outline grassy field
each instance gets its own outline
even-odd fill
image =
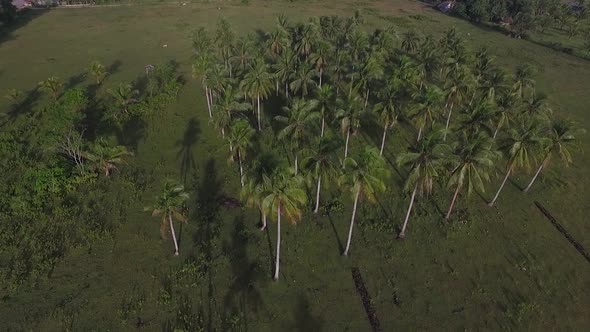
[[[536,208],[533,201],[540,201],[583,246],[590,249],[590,179],[588,171],[590,140],[582,136],[583,153],[578,153],[573,168],[548,171],[528,195],[520,192],[530,175],[515,176],[494,208],[488,208],[479,196],[472,197],[469,211],[460,205],[463,221],[443,226],[439,210],[445,208],[451,195],[442,189],[418,204],[405,241],[396,241],[394,228],[401,223],[408,202],[401,194],[401,177],[393,176],[388,194],[380,197],[380,205],[360,208],[360,221],[348,259],[339,255],[345,238],[351,205],[347,196],[341,198],[345,207],[327,217],[305,216],[301,224],[284,227],[281,282],[271,282],[274,224],[269,233],[257,231],[258,213],[247,209],[227,209],[211,202],[218,195],[237,197],[239,183],[236,169],[227,165],[226,146],[209,124],[201,87],[191,79],[162,120],[150,122],[150,132],[139,141],[133,162],[152,171],[155,179],[142,201],[128,208],[128,219],[113,238],[73,251],[58,265],[48,281],[29,292],[3,297],[0,306],[0,330],[75,330],[122,331],[135,329],[138,316],[145,322],[144,330],[167,330],[196,321],[207,330],[300,331],[362,331],[371,330],[349,268],[359,267],[384,330],[583,330],[590,325],[590,265]],[[547,93],[557,110],[590,128],[590,93],[590,62],[437,13],[417,3],[403,0],[347,1],[326,0],[313,2],[250,1],[250,6],[226,1],[180,5],[169,4],[42,11],[26,24],[0,38],[0,94],[10,88],[30,90],[41,80],[55,74],[73,85],[85,86],[91,82],[82,76],[90,62],[97,59],[113,69],[105,84],[109,86],[134,79],[148,65],[170,60],[178,61],[186,77],[190,78],[190,31],[200,25],[213,29],[219,17],[226,17],[240,33],[270,27],[281,12],[298,21],[319,15],[351,15],[356,8],[363,11],[368,29],[393,24],[401,33],[409,29],[436,34],[454,26],[474,49],[485,45],[506,67],[526,63],[536,66],[538,89]],[[195,208],[188,225],[181,229],[181,257],[173,257],[170,241],[160,241],[157,222],[142,210],[152,201],[162,179],[185,177]],[[396,133],[385,154],[392,161],[403,137]],[[185,173],[180,170],[183,158],[193,159],[196,164]],[[370,134],[354,140],[356,147],[373,141]],[[501,179],[494,180],[485,196],[488,200]],[[213,257],[212,263],[204,266],[204,256]],[[386,216],[377,222],[366,216]],[[0,111],[7,108],[6,100],[1,100]],[[44,104],[36,99],[32,108]]]

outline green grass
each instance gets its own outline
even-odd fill
[[[153,172],[155,179],[137,206],[129,206],[127,219],[113,238],[70,252],[56,268],[50,279],[33,290],[1,299],[0,320],[8,330],[134,330],[138,316],[146,322],[145,330],[163,330],[201,319],[204,326],[224,330],[278,331],[287,330],[365,331],[370,329],[349,268],[359,266],[384,330],[494,330],[582,330],[590,324],[590,305],[586,290],[590,288],[590,266],[532,204],[539,200],[586,248],[590,248],[590,225],[586,222],[590,209],[589,153],[577,153],[575,165],[567,170],[557,167],[544,175],[529,194],[522,194],[514,184],[506,187],[495,208],[488,208],[480,197],[471,197],[468,211],[460,201],[464,221],[444,226],[436,206],[445,209],[451,194],[439,188],[434,196],[417,204],[405,242],[394,241],[393,227],[401,223],[408,201],[400,192],[401,178],[394,172],[388,194],[380,196],[378,205],[361,207],[349,258],[340,257],[339,241],[344,243],[350,215],[350,197],[342,195],[343,209],[326,218],[306,215],[300,224],[284,227],[281,282],[275,283],[270,280],[275,227],[272,223],[268,235],[255,229],[259,214],[249,209],[225,209],[209,202],[214,192],[236,197],[239,184],[236,168],[227,165],[227,148],[209,124],[201,87],[191,80],[162,118],[150,123],[150,133],[139,143],[134,163]],[[148,65],[175,59],[189,78],[190,30],[203,24],[213,30],[218,17],[227,17],[240,33],[268,28],[279,13],[287,13],[294,20],[316,15],[350,15],[357,8],[374,8],[364,11],[368,29],[394,23],[402,31],[410,29],[437,34],[454,25],[473,47],[487,46],[506,67],[526,63],[538,67],[538,89],[547,92],[559,111],[589,127],[590,63],[523,40],[517,40],[426,9],[410,1],[392,1],[324,1],[300,3],[252,1],[249,7],[221,1],[183,6],[167,5],[52,10],[42,14],[0,41],[0,87],[30,90],[39,81],[55,74],[65,80],[81,75],[91,61],[98,60],[107,65],[121,63],[104,84],[108,87],[133,79]],[[187,185],[193,198],[190,223],[182,229],[180,258],[173,257],[171,241],[159,241],[158,222],[142,211],[151,201],[164,177],[181,178],[179,152],[183,147],[195,161],[195,168],[187,174]],[[197,139],[182,145],[189,121],[194,118],[199,129]],[[403,138],[396,132],[385,155],[392,160]],[[372,140],[368,135],[353,137],[354,150]],[[530,175],[514,176],[514,183],[524,186]],[[501,179],[494,180],[485,196],[489,199]],[[582,138],[583,149],[590,151],[590,140]],[[7,108],[6,100],[1,100],[0,111]],[[213,258],[211,266],[204,263],[207,256]],[[40,107],[44,101],[38,100],[33,107]],[[90,84],[84,78],[78,85]],[[416,12],[426,18],[416,19]]]

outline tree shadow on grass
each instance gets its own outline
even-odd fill
[[[26,93],[26,97],[16,104],[14,104],[11,108],[6,114],[5,120],[1,126],[3,126],[8,123],[13,121],[19,116],[26,113],[30,113],[41,95],[40,90],[36,87]]]
[[[242,316],[241,323],[241,330],[248,331],[248,314],[252,311],[257,314],[263,304],[262,297],[256,286],[259,283],[265,280],[262,276],[257,259],[252,259],[248,256],[247,249],[249,235],[243,221],[243,217],[236,217],[234,221],[234,230],[233,230],[230,243],[224,243],[224,250],[230,259],[231,263],[231,272],[233,279],[224,298],[224,303],[225,317],[231,317]]]
[[[31,21],[36,18],[50,11],[47,9],[36,9],[34,10],[26,8],[19,12],[19,16],[16,21],[12,24],[6,27],[0,28],[0,45],[7,41],[14,40],[16,39],[14,32],[19,29],[27,25]]]
[[[218,247],[216,241],[218,241],[221,221],[219,214],[219,197],[221,192],[222,184],[218,177],[214,159],[210,158],[206,162],[204,171],[201,177],[201,182],[195,189],[193,195],[196,199],[195,208],[191,210],[191,216],[190,220],[194,220],[197,228],[193,236],[193,243],[197,252],[202,253],[206,262],[206,270],[207,290],[202,301],[206,304],[206,309],[207,315],[206,320],[207,331],[211,331],[213,327],[213,320],[217,311],[214,307],[216,303],[216,294],[214,286],[215,270],[214,266],[217,256],[215,251]]]
[[[177,154],[177,157],[180,161],[180,170],[183,183],[187,184],[186,183],[187,175],[194,171],[196,166],[193,154],[193,150],[195,145],[198,141],[201,131],[198,120],[193,116],[188,122],[184,132],[183,138],[181,140],[177,141],[176,146],[180,148]]]
[[[295,313],[295,327],[297,331],[307,332],[310,331],[321,331],[324,324],[324,320],[320,317],[313,314],[310,307],[309,301],[304,293],[300,293],[297,300],[297,305]]]
[[[331,226],[332,230],[337,241],[338,247],[339,252],[338,253],[339,255],[343,253],[344,249],[344,248],[337,230],[332,219],[331,215],[328,212],[327,216]]]

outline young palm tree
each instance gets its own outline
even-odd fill
[[[169,227],[173,240],[175,248],[175,256],[179,256],[179,250],[173,223],[173,218],[186,223],[187,219],[182,212],[184,205],[190,196],[186,193],[183,186],[170,181],[164,183],[164,187],[161,192],[156,198],[156,202],[153,207],[145,209],[147,210],[152,210],[152,217],[161,216],[160,234],[163,239],[166,237],[166,228]]]
[[[339,146],[338,142],[330,136],[320,137],[319,142],[315,148],[311,150],[310,156],[302,160],[302,167],[308,174],[311,180],[317,180],[316,198],[316,202],[314,210],[314,214],[319,211],[321,187],[322,183],[322,179],[329,179],[335,175],[335,165],[333,159],[333,154]]]
[[[456,188],[447,213],[445,219],[448,220],[454,208],[458,196],[461,190],[466,187],[468,197],[475,189],[484,193],[484,182],[489,182],[490,178],[490,173],[493,171],[494,163],[498,157],[498,153],[494,148],[493,140],[484,134],[481,133],[470,136],[464,133],[456,146],[452,156],[450,156],[450,162],[452,170],[448,183],[448,188]]]
[[[300,65],[293,78],[293,80],[289,85],[293,93],[301,92],[301,97],[305,98],[311,90],[315,87],[316,83],[314,80],[317,74],[315,70],[311,65],[305,62]]]
[[[100,85],[108,74],[104,65],[103,65],[97,61],[93,61],[95,62],[92,62],[89,69],[89,73],[93,76],[97,85]]]
[[[252,140],[255,134],[255,131],[246,120],[240,119],[235,122],[232,126],[229,135],[229,140],[231,148],[230,161],[232,162],[237,159],[239,165],[240,175],[240,183],[243,188],[244,186],[244,176],[243,161],[246,157],[253,144]]]
[[[356,159],[349,157],[345,159],[343,167],[347,170],[343,172],[339,182],[350,189],[354,200],[353,208],[346,247],[343,253],[346,257],[350,248],[352,234],[358,203],[361,198],[365,198],[370,202],[374,202],[376,193],[385,191],[386,187],[384,182],[389,175],[389,173],[384,161],[379,154],[377,149],[373,147],[366,147],[365,151]]]
[[[410,171],[405,183],[405,190],[412,192],[408,209],[399,237],[401,239],[405,238],[405,234],[409,219],[412,209],[416,194],[430,194],[433,188],[434,182],[443,168],[446,156],[450,155],[450,147],[442,142],[442,130],[436,130],[428,133],[408,152],[399,155],[396,161],[400,167],[411,167]]]
[[[60,80],[60,79],[54,76],[53,76],[43,81],[39,82],[39,85],[40,89],[44,90],[50,93],[54,101],[56,101],[63,86],[63,84]]]
[[[524,98],[526,91],[534,89],[535,83],[534,79],[532,78],[533,74],[533,68],[528,65],[522,65],[517,68],[514,77],[513,91],[521,98]]]
[[[568,120],[557,119],[553,118],[548,129],[544,135],[545,136],[542,142],[542,152],[544,155],[538,168],[530,182],[523,191],[528,192],[543,169],[547,168],[553,157],[556,157],[560,159],[566,167],[573,163],[572,154],[572,150],[575,146],[579,137],[577,136],[585,132],[581,129],[576,127],[574,123]]]
[[[511,174],[521,168],[530,169],[531,158],[542,141],[541,136],[541,124],[537,120],[529,118],[520,118],[518,124],[508,131],[508,136],[500,146],[501,150],[504,151],[508,159],[506,170],[506,174],[497,192],[491,202],[488,204],[490,207],[494,205],[499,195]]]
[[[121,83],[115,90],[109,89],[108,92],[113,98],[115,102],[120,109],[122,113],[128,113],[129,106],[133,104],[138,102],[137,97],[140,91],[133,89],[132,84],[127,84]]]
[[[20,90],[16,89],[12,88],[14,89],[10,89],[6,95],[4,97],[8,99],[14,105],[19,105],[21,102],[23,96],[23,92]]]
[[[272,86],[272,76],[268,70],[268,67],[262,59],[256,59],[251,68],[246,74],[242,83],[244,90],[248,92],[252,98],[256,98],[257,104],[257,114],[258,130],[261,130],[261,99],[265,99],[269,93],[270,86]]]
[[[109,146],[105,140],[99,139],[96,143],[92,145],[91,149],[83,154],[84,158],[93,164],[94,169],[101,172],[107,177],[111,174],[113,170],[117,170],[117,165],[125,163],[124,157],[133,155],[133,153],[129,151],[123,146]]]
[[[282,108],[289,116],[276,116],[275,120],[286,125],[278,134],[279,139],[287,141],[294,150],[294,165],[295,175],[298,174],[298,151],[302,149],[309,138],[312,127],[319,117],[318,113],[314,111],[318,104],[316,100],[307,101],[300,99],[295,99],[291,104],[291,106]]]
[[[336,112],[336,118],[340,121],[341,125],[340,124],[341,131],[346,137],[345,147],[344,158],[348,157],[348,150],[350,135],[356,133],[360,127],[360,114],[362,107],[362,102],[359,96],[355,92],[347,97],[346,102],[341,99],[337,101],[339,109]]]
[[[404,33],[402,42],[401,46],[404,51],[408,53],[415,53],[417,50],[420,43],[420,38],[418,34],[414,31],[409,31],[405,33]]]
[[[321,128],[320,137],[324,137],[325,129],[326,118],[329,116],[334,103],[334,97],[332,85],[327,84],[322,85],[317,92],[316,99],[318,103],[317,109],[321,118],[321,125],[320,123]]]
[[[301,177],[292,175],[286,170],[279,170],[271,176],[264,176],[264,187],[268,193],[263,201],[263,208],[266,212],[271,210],[277,221],[277,231],[274,280],[279,280],[280,249],[281,241],[281,217],[284,215],[290,222],[295,223],[301,220],[302,212],[302,208],[307,201],[307,197],[303,189],[303,182]]]

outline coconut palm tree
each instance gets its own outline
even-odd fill
[[[233,47],[233,56],[229,59],[232,63],[232,68],[238,68],[241,72],[245,73],[249,64],[254,57],[254,43],[252,39],[251,35],[247,36],[249,37],[238,39]]]
[[[294,75],[296,66],[296,56],[290,48],[286,48],[281,54],[278,59],[276,63],[273,64],[274,75],[277,81],[277,87],[276,89],[278,94],[278,83],[281,82],[284,84],[285,90],[285,96],[288,100],[289,96],[289,82],[291,78]]]
[[[463,69],[458,71],[454,71],[446,81],[445,91],[446,93],[446,103],[445,107],[448,111],[443,139],[445,141],[450,123],[452,113],[454,105],[460,105],[465,102],[473,89],[474,80],[471,74],[467,68],[463,67]]]
[[[167,227],[169,227],[173,240],[175,248],[175,256],[179,256],[179,249],[173,223],[173,219],[186,223],[187,219],[183,213],[184,206],[189,197],[188,193],[185,192],[184,187],[171,181],[167,181],[164,186],[160,194],[156,197],[156,201],[153,207],[149,207],[144,210],[152,210],[152,217],[161,216],[160,234],[163,240],[166,236]]]
[[[361,198],[365,198],[370,202],[374,202],[376,193],[385,191],[386,187],[384,182],[389,175],[388,170],[383,159],[376,148],[372,147],[366,147],[364,151],[358,158],[354,159],[350,157],[344,159],[343,168],[346,169],[341,176],[340,181],[341,185],[348,187],[352,194],[354,202],[346,247],[343,253],[344,256],[347,256],[350,248],[353,228],[358,204]]]
[[[544,138],[542,141],[542,152],[543,156],[538,168],[533,177],[527,186],[523,191],[528,192],[543,169],[547,168],[553,158],[559,158],[566,167],[573,163],[572,152],[578,141],[578,136],[584,132],[582,129],[576,127],[576,126],[571,120],[552,118],[548,128],[543,134]]]
[[[289,45],[289,41],[288,37],[283,30],[277,28],[271,32],[266,34],[267,40],[267,46],[268,52],[273,59],[278,58]]]
[[[293,77],[293,81],[289,85],[292,92],[295,93],[301,91],[301,97],[305,98],[308,94],[316,85],[314,79],[317,75],[315,70],[309,63],[305,62],[300,64],[298,69]]]
[[[434,85],[428,85],[424,92],[417,95],[418,100],[418,104],[411,109],[409,113],[410,117],[414,119],[416,125],[419,129],[417,137],[417,141],[420,140],[425,129],[428,125],[432,126],[435,120],[438,116],[444,99],[444,95],[441,89]]]
[[[463,134],[460,138],[454,149],[453,153],[449,159],[452,171],[447,184],[449,188],[455,188],[454,193],[447,213],[445,219],[448,220],[454,208],[458,195],[463,188],[467,188],[467,196],[471,195],[474,190],[485,192],[484,183],[490,181],[490,175],[493,170],[495,161],[500,156],[494,147],[493,140],[488,136],[482,133],[471,135]]]
[[[528,65],[522,65],[517,67],[514,77],[514,81],[513,88],[514,93],[521,98],[524,98],[526,91],[534,89],[535,81],[532,77],[533,77],[533,68]]]
[[[264,187],[268,193],[263,200],[263,209],[266,211],[272,211],[273,216],[277,221],[277,229],[276,250],[274,280],[278,281],[279,277],[280,256],[281,234],[281,217],[284,215],[290,222],[295,223],[301,220],[302,214],[302,208],[307,201],[307,197],[303,189],[303,179],[299,176],[295,176],[287,170],[279,170],[271,176],[264,176]]]
[[[512,93],[504,94],[498,98],[496,111],[494,115],[496,126],[492,138],[496,139],[499,132],[503,127],[505,125],[509,125],[514,121],[514,117],[516,116],[521,105],[518,96]]]
[[[359,90],[364,92],[364,109],[366,109],[368,102],[370,91],[370,83],[380,78],[383,74],[383,60],[378,53],[374,52],[369,54],[364,60],[361,66],[358,71],[358,78],[356,81],[356,86]]]
[[[231,163],[237,159],[240,172],[240,183],[243,188],[244,186],[244,176],[243,161],[246,157],[253,144],[253,138],[255,134],[255,131],[245,119],[238,119],[232,126],[228,138],[231,146],[230,161]]]
[[[420,43],[420,38],[418,34],[414,31],[409,31],[405,33],[404,33],[402,42],[401,46],[404,51],[408,53],[415,53],[417,50]]]
[[[242,187],[240,195],[242,200],[249,207],[254,207],[259,209],[261,216],[261,222],[262,224],[260,230],[264,230],[267,226],[267,217],[270,213],[270,211],[264,209],[263,202],[264,199],[268,193],[264,185],[264,177],[272,177],[272,175],[279,167],[279,163],[277,158],[273,153],[267,152],[263,152],[256,157],[252,162],[247,174],[245,187]]]
[[[320,137],[317,146],[310,151],[310,156],[302,160],[301,166],[307,173],[311,180],[317,181],[316,198],[316,202],[314,210],[314,214],[319,211],[321,187],[322,183],[322,179],[329,179],[334,176],[336,171],[335,164],[333,160],[333,154],[339,147],[339,143],[332,136]]]
[[[444,170],[444,165],[446,158],[450,153],[450,147],[442,141],[442,130],[434,130],[429,132],[407,152],[401,154],[397,157],[396,162],[400,167],[410,167],[410,171],[405,183],[405,190],[412,193],[408,209],[399,237],[401,239],[405,238],[406,231],[416,194],[431,194],[435,180],[440,174],[441,170]]]
[[[268,96],[270,87],[272,84],[272,77],[264,60],[259,58],[255,60],[252,66],[245,76],[243,81],[241,83],[243,86],[243,90],[248,92],[251,97],[256,99],[257,103],[257,114],[258,130],[261,130],[261,99],[264,100]]]
[[[321,118],[321,125],[320,123],[321,128],[320,137],[324,137],[325,129],[326,118],[329,116],[331,111],[334,104],[334,97],[333,90],[332,86],[328,84],[324,84],[317,90],[316,97],[317,103],[318,101],[317,109]]]
[[[212,41],[207,30],[203,27],[198,27],[192,34],[192,43],[195,54],[198,58],[204,54],[210,54],[212,50]]]
[[[398,81],[392,79],[387,82],[379,92],[378,96],[381,101],[375,105],[374,110],[378,115],[380,122],[383,126],[383,132],[380,150],[380,156],[383,155],[387,132],[397,124],[400,113],[400,105],[398,99]]]
[[[360,119],[362,106],[362,102],[358,94],[354,93],[348,96],[346,100],[338,99],[337,104],[336,118],[340,121],[340,127],[342,134],[346,136],[344,158],[348,157],[348,149],[350,137],[351,134],[355,134],[360,128]]]
[[[541,123],[537,120],[533,118],[521,118],[516,125],[508,130],[508,134],[505,140],[500,143],[500,149],[504,152],[507,157],[507,161],[506,174],[499,188],[491,202],[487,203],[490,207],[494,205],[510,175],[516,171],[523,168],[526,169],[530,168],[531,159],[535,154],[535,150],[539,148],[542,142],[541,128]]]
[[[479,133],[484,132],[490,136],[492,135],[494,115],[495,115],[493,105],[485,100],[468,105],[464,112],[461,127],[468,135],[475,135]]]
[[[95,62],[92,62],[89,69],[89,73],[93,76],[97,85],[100,85],[108,74],[106,70],[104,65],[97,61],[93,61]]]
[[[60,79],[54,76],[53,76],[43,81],[39,82],[39,88],[48,92],[51,94],[53,100],[56,101],[63,86],[63,84]]]
[[[139,101],[137,98],[139,94],[139,91],[133,88],[132,84],[127,84],[121,83],[117,88],[113,90],[111,89],[107,90],[114,100],[115,104],[118,106],[122,113],[128,114],[129,106],[138,102]]]
[[[329,64],[330,44],[326,42],[319,42],[317,47],[314,52],[310,55],[310,59],[311,64],[315,67],[316,72],[318,73],[319,79],[319,86],[321,89],[322,85],[323,74]]]
[[[304,147],[306,142],[311,137],[310,133],[314,123],[318,120],[319,116],[318,112],[314,112],[318,104],[316,100],[311,100],[307,101],[303,99],[294,99],[290,106],[282,108],[287,114],[287,116],[276,116],[275,120],[285,125],[287,125],[278,133],[278,138],[289,142],[294,151],[294,167],[295,175],[298,174],[298,151]]]
[[[225,138],[225,133],[229,128],[235,115],[248,110],[252,107],[249,103],[240,102],[241,98],[240,93],[230,86],[224,92],[213,107],[215,114],[215,121],[218,127],[220,128],[223,138]]]
[[[231,77],[231,65],[229,61],[231,54],[231,48],[235,39],[235,34],[229,21],[222,17],[218,22],[216,32],[215,41],[220,58],[224,61],[224,68],[229,71]]]
[[[210,119],[212,117],[212,102],[210,98],[210,92],[208,87],[207,70],[211,65],[213,60],[210,53],[203,52],[198,54],[192,66],[192,77],[195,79],[201,78],[202,85],[205,90],[207,105]]]
[[[311,53],[315,45],[318,33],[316,25],[311,23],[305,24],[298,24],[295,28],[294,32],[295,38],[295,49],[298,54],[307,58]]]
[[[99,139],[96,143],[92,145],[90,150],[84,153],[83,152],[83,157],[90,162],[95,170],[101,172],[107,177],[111,174],[113,170],[117,170],[117,165],[125,163],[124,157],[133,155],[133,153],[129,151],[123,146],[111,146],[103,139]]]

